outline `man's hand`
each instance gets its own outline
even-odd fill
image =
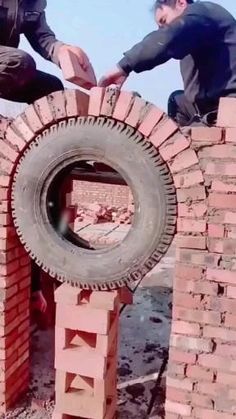
[[[113,70],[110,71],[105,75],[101,78],[98,85],[101,87],[107,87],[111,85],[115,85],[121,88],[125,82],[127,80],[128,76],[120,67],[116,66]]]
[[[65,79],[86,88],[90,88],[97,85],[97,81],[93,67],[86,53],[79,47],[67,45],[62,45],[58,52],[58,57],[61,69],[62,69]]]
[[[43,291],[37,291],[32,294],[33,305],[35,309],[40,311],[41,313],[45,313],[47,309],[47,302],[42,292]]]

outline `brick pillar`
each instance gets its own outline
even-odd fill
[[[236,269],[236,105],[236,99],[223,99],[220,106],[217,128],[192,128],[192,146],[197,152],[204,179],[201,186],[194,186],[197,176],[192,169],[182,179],[182,189],[179,197],[179,214],[177,244],[177,258],[174,282],[173,316],[167,386],[166,419],[194,418],[203,419],[232,419],[236,417]],[[188,188],[183,188],[188,177]],[[186,231],[191,224],[192,232]],[[230,127],[225,129],[220,127]]]
[[[55,291],[55,299],[57,304],[56,325],[55,354],[56,380],[56,405],[53,419],[65,419],[67,415],[92,419],[113,419],[116,411],[117,399],[116,389],[117,381],[117,352],[120,298],[118,291],[104,292],[94,292],[82,291],[64,284]]]

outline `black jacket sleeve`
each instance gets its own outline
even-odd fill
[[[46,19],[45,12],[41,12],[36,22],[33,23],[24,33],[26,37],[35,51],[37,52],[43,57],[58,64],[57,54],[59,48],[63,43],[57,40],[54,33],[50,28],[47,23]]]
[[[215,24],[209,17],[192,14],[185,14],[169,25],[151,33],[144,38],[143,41],[134,46],[133,48],[124,54],[124,58],[119,62],[119,66],[128,74],[132,71],[139,73],[143,71],[150,70],[157,66],[166,62],[172,58],[180,60],[200,47],[203,42],[210,42],[216,32]]]

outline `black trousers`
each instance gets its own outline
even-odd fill
[[[219,101],[203,101],[200,103],[196,104],[189,102],[182,90],[179,90],[172,93],[169,98],[168,103],[168,114],[171,118],[175,120],[179,126],[186,126],[190,125],[194,117],[198,116],[202,117],[208,113],[217,111],[219,103]]]
[[[55,91],[63,90],[63,84],[57,77],[43,72],[36,69],[36,64],[32,57],[24,51],[10,47],[0,46],[0,98],[1,98],[16,102],[21,102],[30,104],[36,100]],[[31,285],[32,293],[41,290],[41,283],[40,279],[41,273],[41,269],[32,260],[31,265],[31,274],[32,280]]]

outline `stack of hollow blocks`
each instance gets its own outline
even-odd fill
[[[132,303],[132,298],[129,293],[117,291],[102,292],[81,290],[72,287],[68,284],[64,284],[55,291],[55,300],[57,305],[56,314],[55,358],[56,378],[56,404],[53,419],[87,418],[92,419],[112,419],[116,418],[117,396],[117,358],[120,302]]]

